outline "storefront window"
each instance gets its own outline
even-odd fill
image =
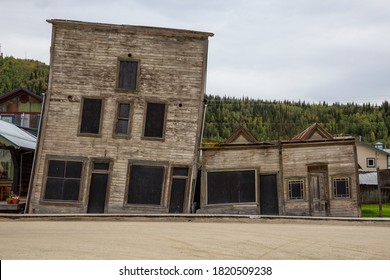
[[[0,150],[0,180],[7,180],[12,179],[12,161],[10,151],[6,150]]]

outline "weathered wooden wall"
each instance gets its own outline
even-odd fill
[[[203,149],[202,172],[201,201],[200,213],[233,213],[260,214],[260,189],[259,174],[277,174],[278,206],[280,215],[312,215],[309,200],[309,166],[326,166],[326,180],[329,196],[329,216],[360,216],[358,183],[357,174],[356,155],[354,141],[349,140],[344,142],[332,141],[283,143],[279,146],[258,148],[253,147],[244,144],[240,147],[227,145],[219,149],[207,148]],[[239,203],[207,205],[207,172],[215,170],[239,170],[242,169],[255,169],[258,173],[256,190],[258,194],[256,203]],[[334,198],[332,180],[335,176],[344,176],[350,178],[350,198]],[[294,178],[304,178],[304,199],[290,200],[288,194],[288,180]]]
[[[50,81],[43,121],[43,133],[39,144],[38,157],[29,212],[86,212],[91,158],[106,158],[112,161],[112,166],[107,212],[166,212],[168,207],[169,187],[164,187],[164,203],[157,209],[153,207],[129,208],[124,206],[129,160],[134,160],[168,162],[165,179],[165,186],[169,186],[170,179],[170,168],[175,165],[189,166],[196,175],[197,147],[200,133],[206,70],[208,39],[212,34],[206,33],[157,28],[122,26],[62,21],[54,20],[51,53]],[[84,158],[86,162],[82,184],[83,191],[78,205],[70,206],[43,201],[42,191],[45,180],[45,165],[49,155]],[[80,119],[80,109],[82,97],[97,97],[103,99],[103,113],[101,137],[87,137],[78,135],[78,126]],[[167,104],[167,119],[165,131],[164,141],[149,141],[142,138],[146,102],[162,102]],[[129,54],[141,64],[137,92],[125,92],[116,90],[118,58],[127,58]],[[118,101],[128,101],[132,103],[131,135],[129,139],[121,139],[113,137],[113,131]],[[193,193],[192,189],[187,195],[186,212],[190,209],[190,200]],[[190,182],[195,177],[191,174]]]
[[[259,174],[279,174],[280,169],[279,162],[279,149],[277,145],[273,147],[259,148],[250,148],[246,147],[242,148],[210,149],[203,150],[202,163],[202,174],[201,197],[201,208],[200,213],[213,213],[256,214],[260,214],[260,193],[259,189],[260,187]],[[240,169],[253,169],[257,170],[257,177],[256,194],[257,192],[256,203],[219,204],[207,205],[207,182],[206,175],[208,171],[222,171],[237,170]]]
[[[286,215],[309,215],[309,199],[308,165],[326,165],[328,170],[328,190],[330,202],[330,216],[359,216],[360,212],[358,202],[358,188],[356,162],[354,149],[354,144],[350,142],[344,143],[332,142],[334,143],[309,144],[287,144],[283,145],[282,159],[283,165],[283,181],[285,192],[284,196],[285,204],[284,206]],[[350,177],[350,188],[351,198],[335,198],[332,196],[333,192],[332,182],[331,178],[338,175],[344,175]],[[305,190],[304,200],[288,200],[288,192],[287,179],[293,177],[301,177],[305,178]]]

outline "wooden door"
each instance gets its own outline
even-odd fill
[[[184,198],[185,194],[186,184],[187,180],[185,179],[173,179],[171,189],[171,195],[170,202],[169,213],[183,213]]]
[[[89,195],[88,207],[87,212],[90,213],[104,213],[105,207],[106,196],[107,190],[108,174],[94,173],[92,173],[91,180]]]
[[[326,173],[309,173],[309,192],[310,212],[312,216],[329,216],[329,207],[328,188],[327,177]]]
[[[189,182],[189,177],[190,175],[188,167],[174,167],[172,170],[172,181],[171,185],[170,198],[169,213],[183,213],[185,210],[185,201],[187,186]]]
[[[265,215],[279,215],[278,199],[277,184],[277,176],[278,175],[275,174],[271,175],[260,175],[260,214]]]

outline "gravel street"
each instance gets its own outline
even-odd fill
[[[5,219],[0,217],[0,259],[89,259],[93,260],[148,259],[205,259],[264,259],[275,260],[284,259],[288,260],[295,259],[301,260],[354,259],[390,259],[390,222],[330,221],[306,221],[290,219],[260,219],[254,220],[246,219],[177,219],[171,218],[166,221],[145,218],[132,220],[118,218],[114,219],[46,219]]]

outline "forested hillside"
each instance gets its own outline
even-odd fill
[[[49,66],[39,61],[19,59],[11,57],[0,57],[0,95],[4,94],[15,89],[23,87],[35,93],[40,94],[46,91],[47,87],[49,71]]]
[[[390,148],[390,112],[389,103],[386,101],[379,105],[369,103],[361,105],[355,103],[343,104],[329,104],[325,103],[311,104],[301,101],[294,102],[288,101],[273,101],[257,100],[246,98],[222,97],[215,95],[207,95],[207,109],[204,136],[204,141],[225,141],[237,126],[244,125],[260,141],[284,139],[290,139],[304,129],[315,122],[319,123],[333,135],[349,135],[359,137],[365,142],[372,143],[380,141]],[[34,93],[41,94],[47,90],[49,66],[39,61],[19,59],[11,57],[0,58],[0,95],[21,87],[26,88]]]
[[[386,101],[379,105],[374,105],[369,103],[360,105],[354,103],[344,104],[329,104],[325,103],[315,104],[310,104],[303,102],[253,100],[248,98],[240,98],[242,99],[209,95],[207,98],[207,108],[204,138],[205,141],[222,141],[229,137],[233,130],[239,125],[243,125],[260,141],[284,139],[290,139],[310,125],[317,121],[320,124],[333,135],[349,135],[358,137],[361,136],[363,141],[370,143],[381,141],[390,147],[389,135],[390,127],[390,112],[389,103]]]

